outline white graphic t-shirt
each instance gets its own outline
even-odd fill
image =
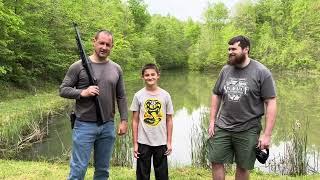
[[[242,78],[234,78],[230,77],[226,82],[225,87],[224,85],[224,90],[228,96],[228,100],[231,101],[239,101],[242,96],[247,94],[249,90],[249,88],[246,79]]]
[[[160,88],[159,93],[153,95],[147,92],[145,88],[144,88],[135,93],[130,109],[132,111],[139,111],[138,137],[138,143],[153,146],[167,145],[167,138],[166,117],[167,114],[173,114],[173,107],[171,99],[170,94],[164,90]]]

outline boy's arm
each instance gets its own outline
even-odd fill
[[[137,158],[138,158],[138,153],[139,155],[138,148],[138,144],[137,140],[138,134],[138,130],[139,116],[139,112],[137,111],[133,111],[132,120],[132,133],[133,139],[134,153],[134,157]]]
[[[172,135],[173,127],[172,114],[167,114],[166,117],[167,134],[167,152],[166,150],[165,155],[170,155],[172,151]]]

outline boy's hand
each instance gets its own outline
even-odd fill
[[[138,145],[136,142],[134,145],[134,157],[136,158],[140,158],[137,156],[141,153],[138,152]]]
[[[167,155],[167,156],[171,154],[172,150],[172,148],[171,144],[168,143],[167,146],[167,152],[166,150],[165,155]]]
[[[119,124],[118,131],[118,135],[121,135],[119,136],[126,134],[127,130],[127,125],[128,127],[127,122],[128,121],[122,120],[121,121]]]

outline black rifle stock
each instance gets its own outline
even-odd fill
[[[93,85],[97,86],[98,85],[97,80],[94,75],[93,72],[91,64],[91,62],[87,57],[84,50],[81,40],[79,31],[76,23],[73,23],[74,28],[76,33],[76,39],[77,45],[79,52],[80,57],[82,62],[82,64],[86,71],[89,79],[90,86]],[[97,120],[98,125],[104,124],[103,123],[103,121],[106,120],[104,116],[103,110],[101,105],[101,101],[99,96],[94,96],[94,100],[96,108]]]

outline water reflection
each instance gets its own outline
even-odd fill
[[[193,136],[199,136],[201,132],[201,117],[204,111],[208,111],[206,107],[198,107],[200,108],[194,110],[190,114],[186,108],[183,108],[179,110],[175,113],[173,124],[174,127],[173,132],[173,149],[172,153],[169,157],[169,163],[173,166],[179,166],[190,165],[192,162],[192,140]]]
[[[273,145],[270,149],[270,155],[268,160],[266,164],[265,165],[261,164],[257,161],[255,163],[255,168],[265,172],[274,172],[280,174],[289,174],[290,168],[289,168],[291,164],[288,162],[290,158],[287,151],[290,145],[288,142],[281,141],[278,145]],[[307,162],[306,171],[309,173],[316,173],[320,171],[320,149],[316,149],[315,145],[311,145],[307,150],[306,161]]]

